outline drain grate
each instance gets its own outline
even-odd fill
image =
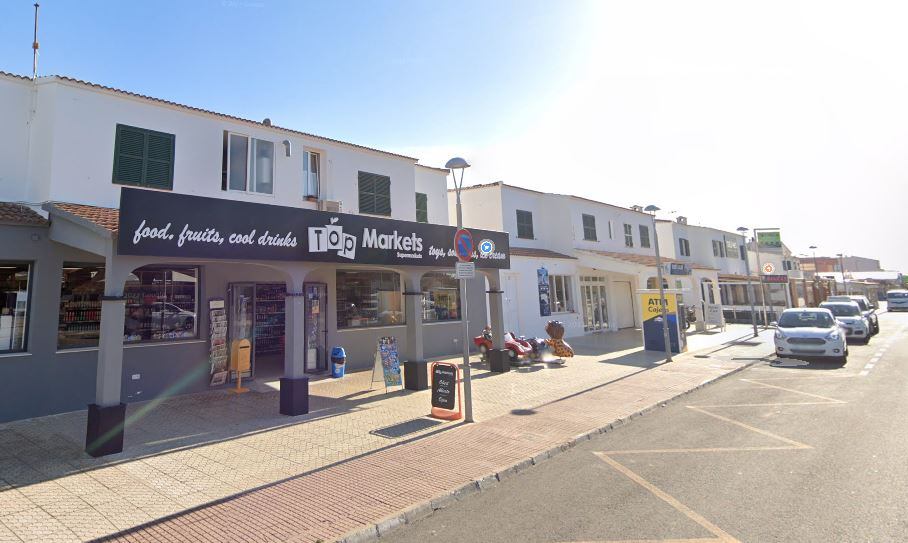
[[[371,431],[370,434],[391,439],[402,437],[414,433],[443,424],[442,421],[425,418],[418,418]]]

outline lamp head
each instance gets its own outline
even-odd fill
[[[458,157],[454,157],[446,162],[445,167],[446,169],[453,170],[459,169],[462,170],[471,166],[464,158]]]
[[[655,213],[661,209],[654,205],[649,205],[644,208],[644,211],[651,213]]]
[[[749,231],[749,229],[745,227],[741,226],[743,227],[738,227],[736,230],[743,235],[744,234]]]

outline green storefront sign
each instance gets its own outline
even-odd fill
[[[780,231],[769,231],[765,232],[756,232],[758,244],[763,247],[774,248],[781,248],[782,246]]]

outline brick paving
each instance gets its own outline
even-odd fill
[[[632,331],[573,340],[578,355],[565,366],[536,366],[498,375],[474,364],[474,412],[478,424],[439,423],[395,438],[375,431],[425,417],[429,407],[428,391],[387,393],[379,382],[369,391],[369,371],[312,384],[312,413],[293,419],[277,415],[277,392],[270,384],[256,383],[252,393],[231,397],[221,391],[130,405],[124,453],[94,460],[82,452],[85,422],[84,411],[0,425],[0,541],[81,541],[108,536],[124,541],[330,541],[393,514],[528,459],[579,434],[608,424],[736,369],[746,362],[734,357],[766,354],[766,347],[743,345],[718,350],[708,360],[683,355],[672,365],[655,365],[660,356],[639,349],[639,332]],[[692,348],[718,345],[743,331],[737,327],[726,334],[692,337]]]

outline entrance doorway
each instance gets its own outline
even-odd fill
[[[589,277],[581,277],[581,297],[583,309],[584,325],[584,331],[589,332],[603,331],[608,329],[608,316],[606,286],[604,277],[591,276]]]
[[[618,329],[631,328],[635,326],[635,315],[633,301],[633,290],[629,281],[614,281],[615,303],[614,305],[616,314],[615,317]]]
[[[242,373],[243,379],[260,377],[269,378],[282,375],[284,363],[285,307],[286,285],[281,283],[230,283],[228,287],[228,313],[229,345],[233,345],[236,340],[245,339],[252,343],[251,364],[251,371]],[[236,376],[232,371],[230,380],[235,380]]]
[[[304,283],[305,301],[305,331],[306,349],[305,372],[320,372],[328,369],[328,355],[326,351],[327,339],[327,322],[326,318],[327,304],[327,285],[323,283]]]

